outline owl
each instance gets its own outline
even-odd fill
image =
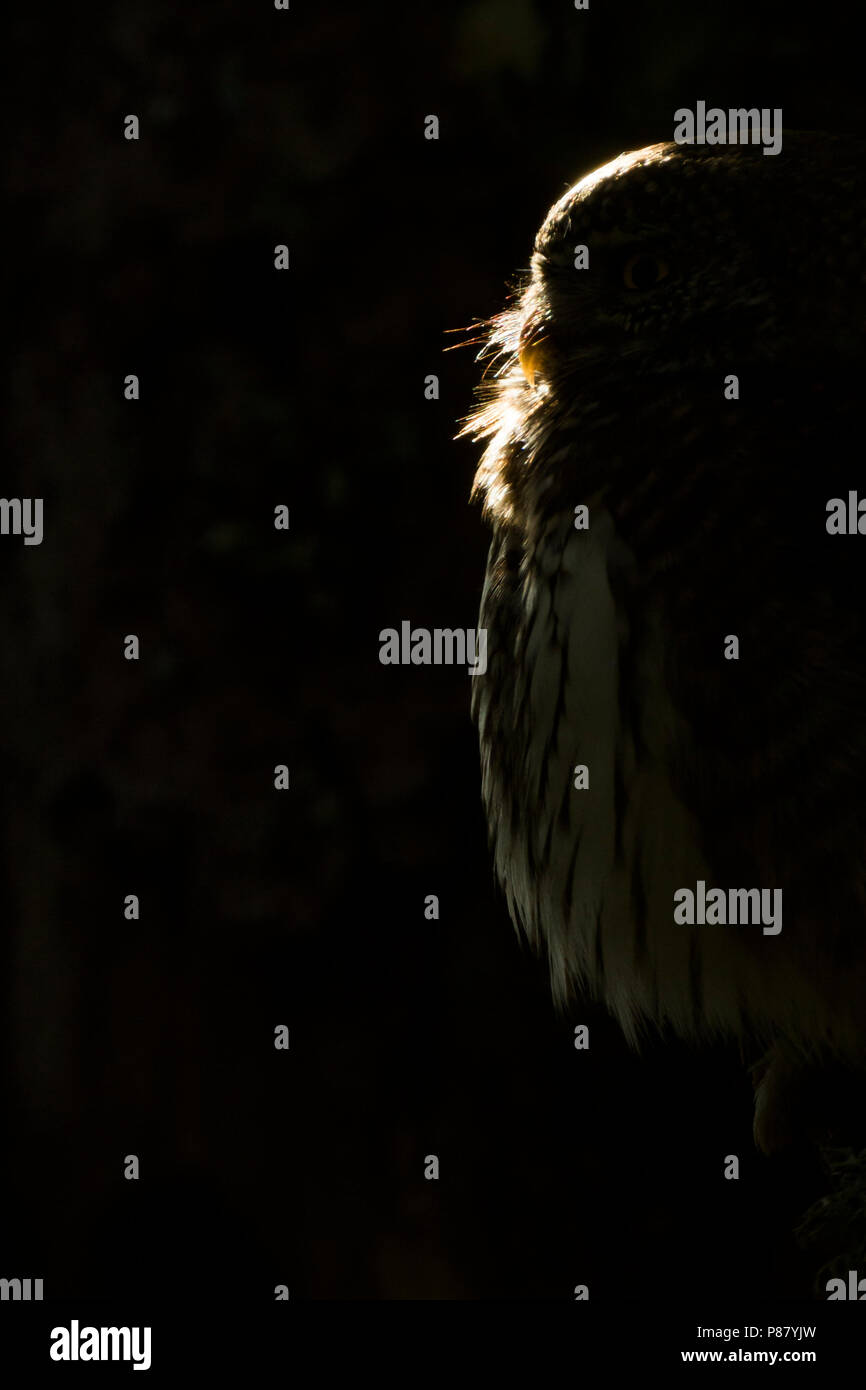
[[[768,157],[760,147],[660,144],[622,155],[582,179],[553,205],[536,237],[530,268],[505,311],[487,324],[480,403],[463,429],[484,444],[474,487],[492,531],[479,623],[488,633],[488,668],[472,682],[483,794],[495,869],[517,929],[548,957],[554,995],[562,1004],[579,992],[604,1002],[635,1047],[654,1030],[699,1042],[735,1040],[753,1071],[756,1144],[768,1153],[798,1137],[828,1134],[828,1075],[851,1076],[857,1095],[866,1062],[866,538],[866,478],[861,423],[866,315],[864,145],[852,137],[785,131],[781,153]],[[677,921],[683,891],[759,890],[780,905],[778,930],[754,921]]]

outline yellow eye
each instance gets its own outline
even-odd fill
[[[658,256],[650,253],[641,252],[630,256],[624,266],[622,278],[624,286],[628,289],[641,291],[651,289],[669,274],[668,264]]]

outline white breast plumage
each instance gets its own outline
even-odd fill
[[[636,652],[625,613],[617,606],[611,584],[611,566],[625,563],[608,513],[596,507],[588,531],[576,531],[569,515],[548,524],[533,546],[527,545],[510,589],[492,554],[480,615],[493,643],[486,687],[476,690],[476,715],[481,736],[483,794],[491,827],[496,868],[514,917],[532,942],[546,944],[555,996],[563,1002],[576,984],[603,999],[634,1043],[642,1021],[669,1022],[683,1035],[734,1030],[744,1001],[743,958],[734,941],[681,929],[673,920],[674,890],[709,874],[693,820],[669,786],[667,751],[682,736],[664,689],[661,639],[650,620]],[[631,678],[640,681],[633,705],[640,727],[633,728],[621,697],[620,680],[626,647]],[[520,625],[498,621],[498,605],[520,613]],[[575,769],[587,767],[588,787],[577,789]],[[495,649],[505,633],[510,634],[510,650]]]

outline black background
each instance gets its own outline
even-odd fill
[[[595,1300],[811,1296],[817,1269],[791,1232],[823,1181],[810,1152],[764,1161],[751,1146],[751,1087],[736,1055],[661,1040],[636,1059],[602,1011],[580,1003],[563,1019],[552,1006],[545,967],[519,945],[491,879],[465,670],[381,666],[378,631],[407,619],[420,626],[474,627],[488,539],[478,510],[467,503],[477,451],[453,439],[480,373],[471,349],[445,351],[474,320],[499,310],[545,210],[575,178],[624,149],[671,137],[677,106],[782,106],[786,127],[863,131],[862,60],[843,10],[728,4],[535,4],[530,0],[410,7],[188,3],[142,3],[13,14],[6,88],[6,432],[1,495],[45,498],[44,544],[0,537],[0,724],[4,1113],[0,1277],[43,1277],[47,1297],[232,1289],[269,1299],[277,1282],[308,1299],[566,1299],[584,1282]],[[123,401],[123,377],[140,375],[141,402]],[[141,661],[122,660],[126,633],[141,637]],[[290,765],[291,791],[273,791],[273,767]],[[141,895],[141,921],[124,921],[123,897]],[[571,1046],[578,1022],[591,1024],[590,1052]],[[741,1155],[740,1182],[722,1178],[727,1153]],[[273,531],[276,504],[291,507],[291,531]],[[273,247],[290,245],[291,270],[273,270]],[[290,1026],[290,1052],[274,1052],[273,1028]],[[141,1180],[123,1180],[124,1155],[139,1155]],[[123,139],[125,114],[140,116],[141,140]],[[424,400],[424,376],[440,375],[440,400]],[[440,1156],[441,1180],[423,1179],[428,1153]],[[439,142],[422,138],[428,113],[442,122]],[[440,895],[440,921],[423,918],[429,893]]]

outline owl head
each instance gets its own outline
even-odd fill
[[[588,460],[605,452],[613,469],[620,444],[630,457],[635,453],[635,430],[665,428],[682,412],[712,422],[724,373],[751,373],[753,403],[759,398],[796,406],[801,376],[863,357],[866,301],[861,245],[866,214],[862,144],[848,137],[786,132],[780,154],[768,157],[760,147],[654,145],[620,156],[579,180],[550,210],[537,235],[529,270],[512,305],[493,320],[482,356],[490,359],[479,406],[466,431],[490,440],[475,482],[489,509],[502,521],[519,502],[524,483],[549,486],[557,448],[585,439]]]

